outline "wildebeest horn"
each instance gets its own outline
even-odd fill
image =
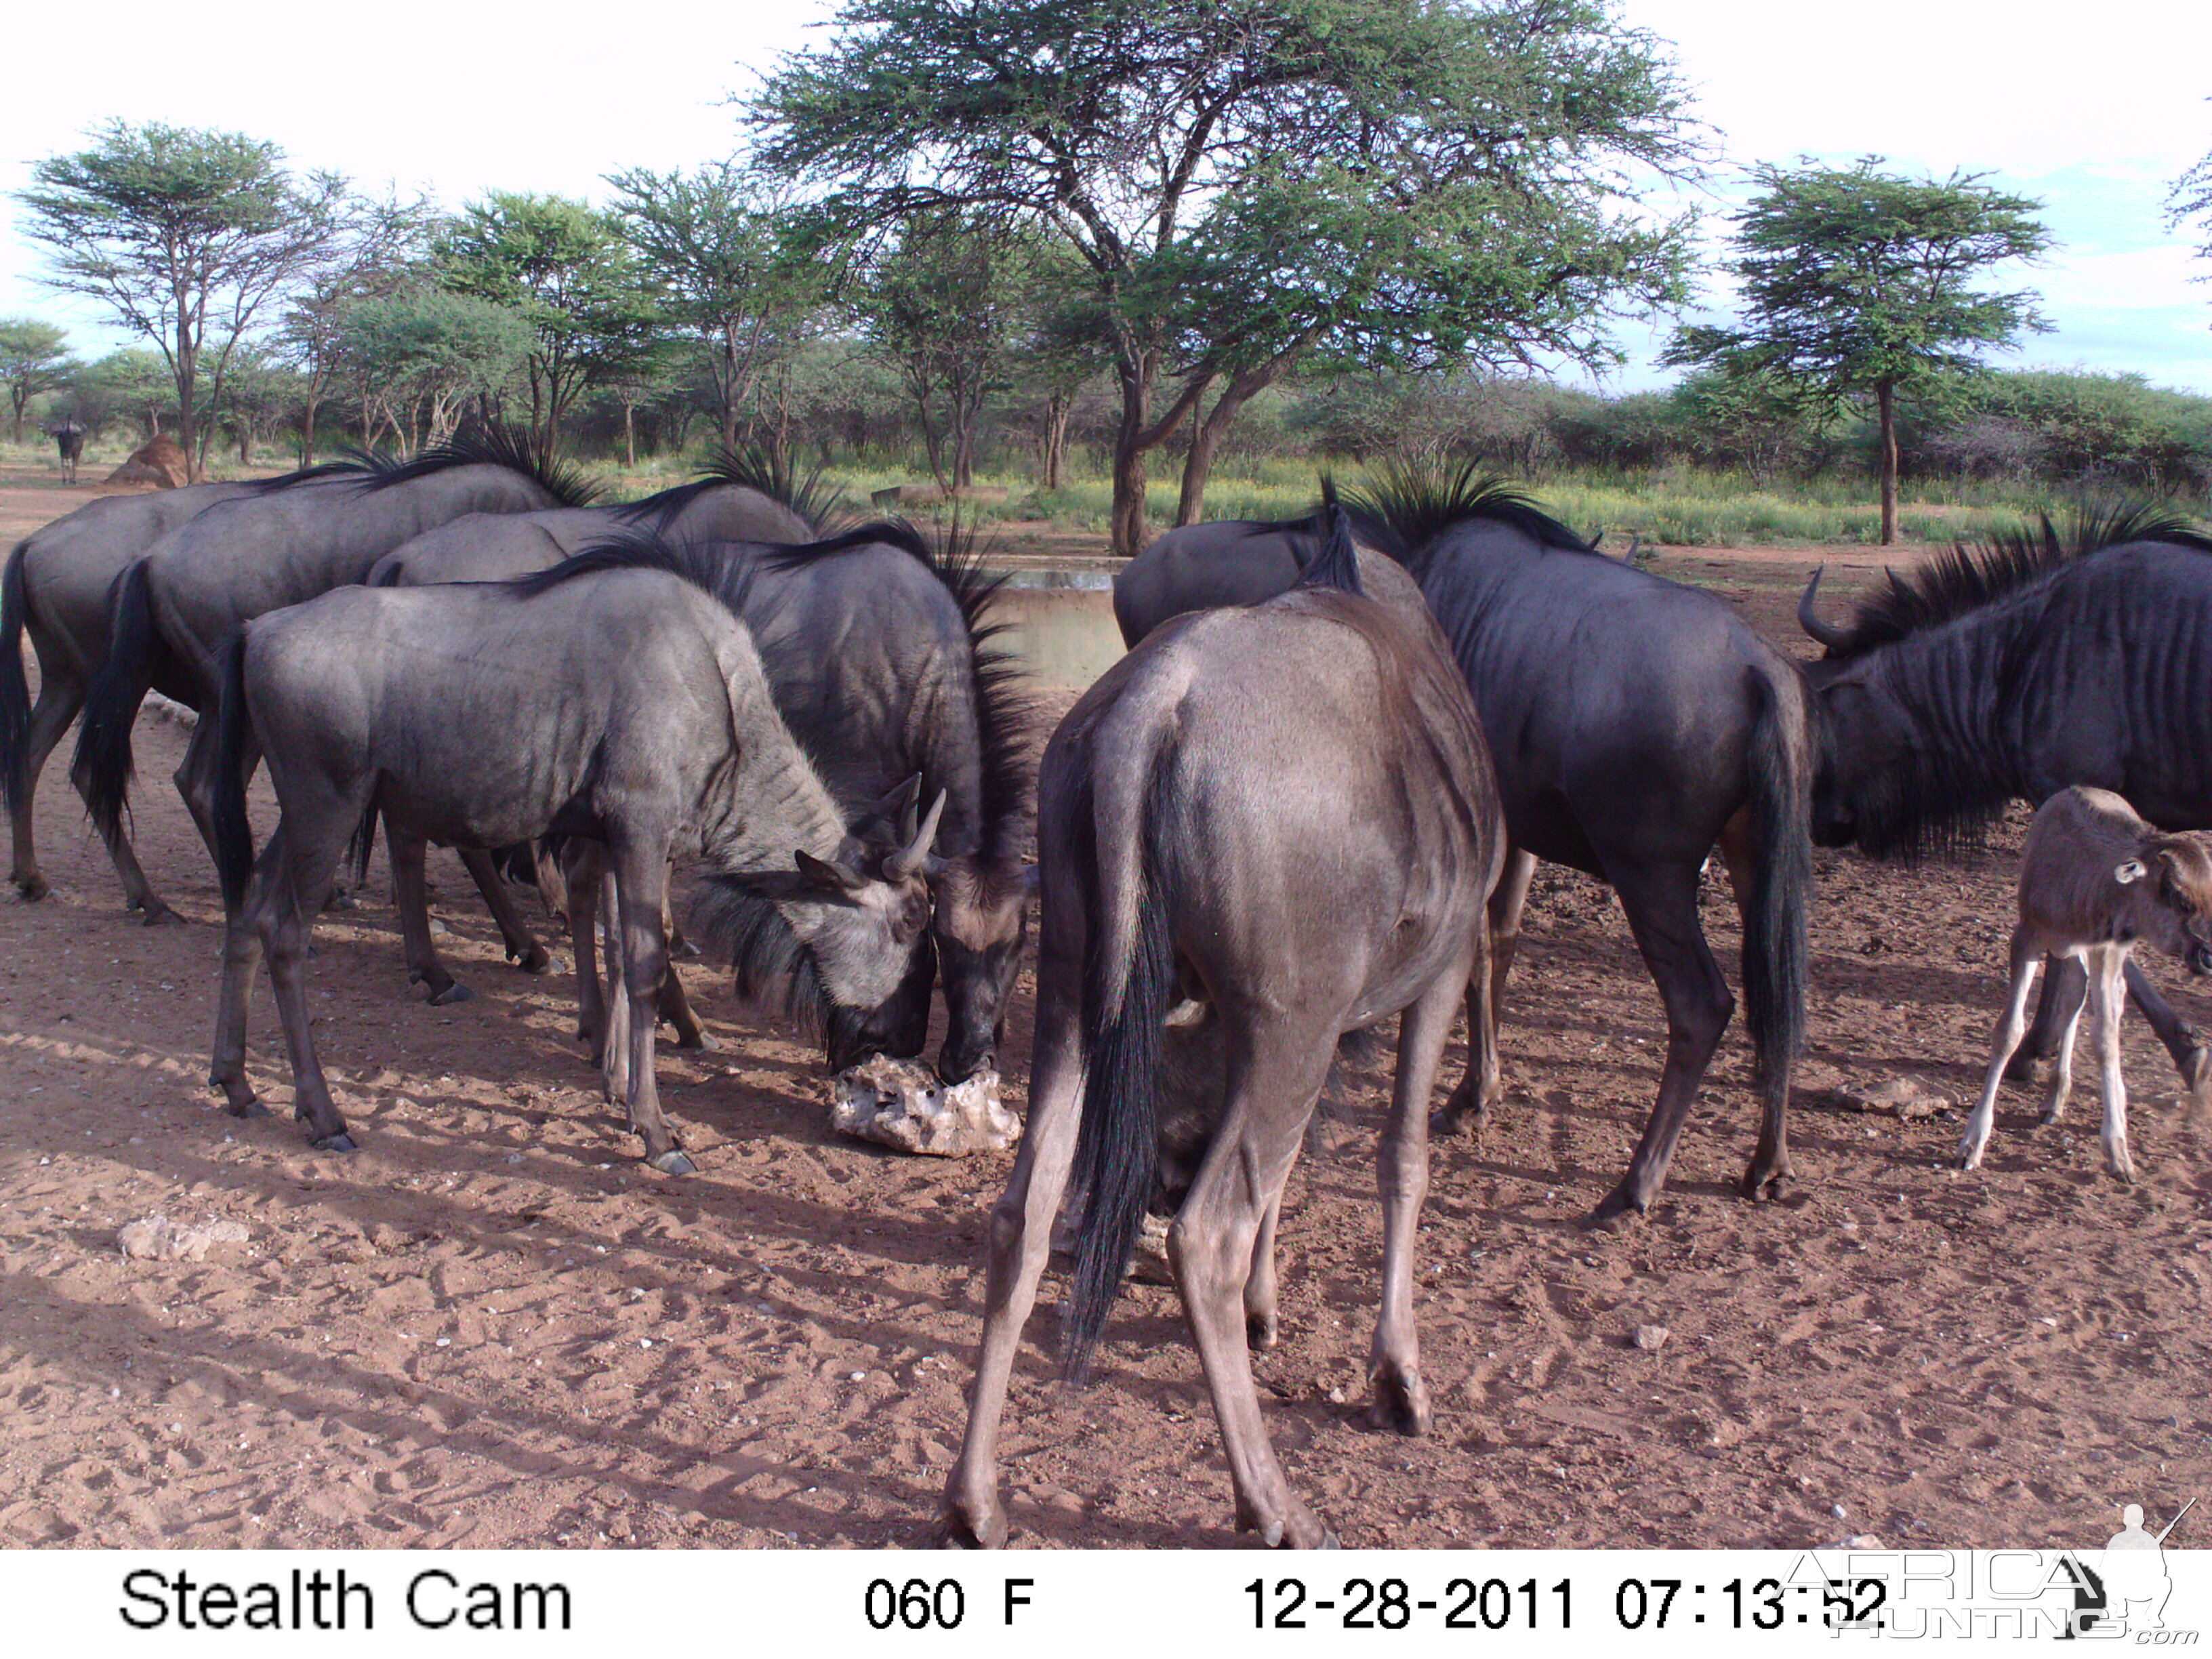
[[[1838,653],[1848,647],[1851,636],[1850,630],[1832,627],[1820,620],[1814,610],[1814,599],[1825,569],[1817,567],[1797,606],[1797,617],[1804,631],[1817,642]]]
[[[891,880],[904,880],[922,869],[928,859],[946,799],[945,792],[941,789],[927,816],[906,847],[885,860],[884,867],[886,876]]]

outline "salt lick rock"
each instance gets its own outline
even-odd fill
[[[952,1158],[1005,1150],[1018,1141],[1021,1121],[1000,1103],[1000,1078],[995,1072],[979,1073],[956,1085],[941,1085],[933,1071],[921,1063],[878,1055],[833,1078],[832,1127],[840,1133],[914,1153]]]

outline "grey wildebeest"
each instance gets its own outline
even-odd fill
[[[934,970],[942,983],[948,1018],[937,1068],[953,1085],[995,1066],[1007,1000],[1020,965],[1031,875],[1022,858],[1031,785],[1024,739],[1030,714],[1016,665],[997,643],[991,608],[998,587],[956,531],[939,548],[905,522],[882,521],[791,547],[726,543],[692,547],[691,556],[726,572],[735,583],[731,597],[756,640],[778,710],[852,816],[918,778],[921,799],[946,799],[929,866]],[[590,903],[571,904],[586,1037],[597,1046],[598,1011],[587,968]],[[519,538],[507,544],[511,562],[496,569],[469,553],[465,567],[478,575],[520,575],[543,567],[542,551]],[[393,578],[404,583],[445,580],[443,560],[410,556]],[[896,1055],[917,1054],[926,1037],[927,994],[921,1024],[884,1031]],[[684,1029],[673,998],[665,1012]]]
[[[2086,515],[2063,537],[2049,522],[1935,556],[1908,577],[1893,573],[1843,627],[1823,623],[1816,613],[1817,572],[1800,601],[1799,619],[1827,654],[1805,666],[1821,736],[1812,819],[1815,841],[1909,861],[1978,832],[2014,799],[2039,803],[2070,783],[2113,791],[2160,830],[2212,829],[2212,544],[2166,513],[2116,509]],[[2212,1085],[2212,1053],[2130,961],[2124,980],[2187,1084],[2200,1093]],[[2082,969],[2071,961],[2055,965],[2022,1054],[2045,1053],[2060,1001],[2079,1000]]]
[[[2101,1140],[2109,1170],[2125,1182],[2135,1177],[2127,1141],[2125,1086],[2121,1067],[2119,1027],[2125,1004],[2122,971],[2137,942],[2147,942],[2185,962],[2198,975],[2212,971],[2212,832],[2159,833],[2138,816],[2124,799],[2108,791],[2069,785],[2039,806],[2027,831],[2018,884],[2018,920],[2010,941],[2007,1006],[1997,1024],[1983,1088],[1959,1146],[1962,1169],[1977,1168],[1990,1136],[1996,1096],[2007,1062],[2025,1031],[2027,1000],[2040,959],[2063,957],[2082,962],[2099,1027],[2100,1070],[2104,1106]],[[2043,1122],[2057,1121],[2070,1092],[2073,1050],[2081,1004],[2062,1010],[2057,1063]]]
[[[1009,1185],[990,1216],[985,1328],[966,1435],[946,1495],[947,1523],[963,1540],[1000,1545],[1008,1525],[997,1491],[996,1443],[1013,1360],[1071,1178],[1081,1208],[1065,1336],[1070,1371],[1081,1375],[1116,1293],[1135,1234],[1168,1160],[1163,1133],[1194,1139],[1201,1155],[1169,1233],[1168,1253],[1207,1379],[1234,1480],[1237,1522],[1273,1544],[1316,1547],[1328,1534],[1290,1488],[1261,1421],[1246,1348],[1273,1325],[1273,1231],[1284,1186],[1341,1037],[1401,1012],[1396,1080],[1380,1153],[1386,1267],[1370,1369],[1376,1418],[1412,1434],[1431,1421],[1411,1305],[1416,1231],[1427,1182],[1426,1111],[1436,1071],[1461,997],[1484,980],[1483,908],[1504,855],[1497,798],[1477,715],[1416,588],[1387,558],[1354,551],[1341,517],[1299,587],[1259,607],[1199,612],[1158,632],[1104,675],[1071,710],[1048,745],[1039,783],[1042,899],[1036,1030],[1030,1121]],[[1163,1070],[1198,1085],[1188,1098],[1161,1099]]]
[[[362,580],[381,555],[431,526],[471,512],[522,512],[586,502],[593,490],[571,468],[552,466],[512,433],[468,434],[405,462],[339,463],[313,470],[293,485],[216,503],[185,522],[123,572],[111,597],[110,650],[89,690],[73,769],[96,826],[112,848],[120,835],[132,768],[131,726],[149,687],[198,709],[213,706],[217,650],[247,619]],[[195,731],[174,781],[211,849],[213,727],[204,721]],[[529,950],[520,917],[497,883],[485,885],[489,860],[471,868],[498,915],[512,955]],[[163,913],[149,894],[144,902],[150,920]]]
[[[263,483],[219,483],[94,501],[33,532],[14,547],[0,575],[0,785],[9,815],[12,842],[11,880],[26,900],[41,899],[49,890],[36,856],[33,833],[35,790],[46,761],[84,706],[88,689],[109,648],[109,595],[122,572],[179,526],[211,505],[263,489],[286,487],[304,474]],[[152,896],[127,838],[119,830],[107,844],[131,908],[145,908],[149,921],[162,920],[167,909]],[[40,665],[40,691],[33,706],[21,653],[26,633]]]
[[[775,711],[750,634],[703,575],[666,554],[602,549],[517,583],[342,590],[250,622],[227,653],[216,745],[216,841],[228,921],[211,1080],[238,1116],[259,1111],[245,1072],[245,1021],[255,957],[265,950],[295,1080],[298,1109],[318,1147],[352,1146],[313,1051],[301,970],[315,903],[368,811],[383,817],[407,927],[422,927],[422,854],[428,841],[486,849],[558,834],[604,842],[617,912],[629,1029],[617,1035],[629,1117],[654,1167],[675,1175],[692,1169],[661,1115],[653,1069],[655,994],[668,967],[663,920],[671,856],[696,851],[725,890],[725,915],[775,912],[787,964],[825,1011],[854,1023],[889,1005],[927,936],[927,836],[907,847],[861,846]],[[265,754],[282,817],[257,861],[244,811],[247,760]]]
[[[88,431],[82,424],[73,418],[68,418],[48,430],[57,442],[62,481],[65,484],[76,484]]]
[[[1613,884],[1665,1007],[1669,1038],[1656,1102],[1626,1173],[1593,1214],[1600,1222],[1647,1210],[1662,1187],[1674,1146],[1735,1004],[1698,920],[1700,869],[1716,848],[1723,854],[1745,924],[1744,992],[1763,1107],[1759,1139],[1742,1184],[1747,1195],[1766,1196],[1790,1174],[1784,1111],[1802,1025],[1805,910],[1811,878],[1806,823],[1812,758],[1802,684],[1795,669],[1715,598],[1601,555],[1518,495],[1462,468],[1443,478],[1401,469],[1357,498],[1361,536],[1407,562],[1445,633],[1488,732],[1510,846],[1490,909],[1493,1009],[1502,998],[1536,860],[1568,865]],[[1206,592],[1258,602],[1291,580],[1283,553],[1257,538],[1216,545]],[[1497,1095],[1497,1079],[1471,1067],[1436,1122],[1439,1132],[1481,1121]],[[1183,608],[1163,583],[1145,624]],[[1149,580],[1147,549],[1116,585]]]

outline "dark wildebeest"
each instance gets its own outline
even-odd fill
[[[198,709],[213,705],[217,650],[246,621],[362,580],[384,553],[434,526],[471,512],[524,512],[586,502],[593,491],[570,469],[550,465],[513,434],[499,432],[462,437],[404,463],[336,464],[292,486],[215,504],[183,525],[123,573],[111,598],[110,650],[89,691],[73,769],[99,830],[112,848],[120,834],[132,767],[131,727],[149,687]],[[174,781],[211,849],[212,734],[211,724],[198,726]],[[532,945],[514,906],[483,861],[472,867],[515,955]],[[143,902],[149,921],[166,916],[167,908],[149,893]]]
[[[1626,1173],[1593,1214],[1600,1222],[1646,1210],[1662,1188],[1672,1152],[1735,1004],[1698,921],[1700,870],[1716,847],[1724,857],[1745,925],[1744,990],[1763,1105],[1761,1135],[1742,1184],[1748,1196],[1766,1196],[1790,1173],[1784,1113],[1802,1024],[1810,738],[1799,675],[1717,599],[1601,555],[1518,495],[1462,468],[1445,479],[1401,470],[1359,498],[1361,533],[1407,562],[1449,640],[1488,732],[1511,846],[1490,909],[1493,1006],[1502,997],[1536,859],[1567,865],[1612,884],[1664,1003],[1670,1036],[1656,1104]],[[1232,542],[1218,548],[1209,592],[1241,588],[1247,603],[1264,599],[1291,578],[1264,540],[1246,557]],[[1439,1132],[1484,1117],[1497,1088],[1472,1068],[1437,1119]],[[1120,580],[1133,584],[1146,574],[1147,550]],[[1146,621],[1181,608],[1164,592]]]
[[[1160,1064],[1206,1078],[1198,1098],[1167,1103],[1199,1118],[1202,1158],[1169,1232],[1169,1251],[1233,1472],[1237,1522],[1273,1544],[1316,1547],[1328,1534],[1291,1491],[1262,1426],[1245,1348],[1273,1323],[1271,1223],[1341,1036],[1402,1012],[1393,1101],[1380,1152],[1386,1267],[1370,1369],[1377,1419],[1416,1434],[1430,1423],[1412,1308],[1416,1231],[1427,1181],[1425,1113],[1437,1065],[1462,994],[1484,981],[1483,908],[1504,851],[1497,797],[1477,715],[1416,589],[1386,558],[1355,552],[1341,518],[1299,588],[1255,609],[1207,611],[1160,631],[1109,671],[1069,713],[1048,746],[1039,784],[1042,915],[1031,1111],[1012,1180],[991,1215],[985,1329],[967,1432],[946,1495],[947,1522],[963,1540],[997,1546],[1007,1529],[997,1491],[996,1438],[1013,1361],[1072,1171],[1080,1211],[1066,1339],[1069,1369],[1079,1375],[1103,1327],[1165,1158]],[[1194,1045],[1212,1058],[1193,1067],[1176,1050]]]
[[[38,866],[33,837],[33,798],[43,765],[85,704],[88,689],[110,647],[108,596],[122,572],[172,532],[209,506],[261,489],[288,486],[304,474],[261,483],[211,483],[94,501],[33,532],[14,548],[0,576],[0,785],[9,814],[12,839],[11,880],[26,900],[43,898],[50,889]],[[163,908],[151,896],[126,836],[118,835],[108,845],[131,908],[148,907],[149,920],[159,920]],[[40,666],[40,689],[33,706],[21,647],[27,631]]]
[[[2049,522],[1935,556],[1909,578],[1893,574],[1846,626],[1826,625],[1816,615],[1817,572],[1799,604],[1799,619],[1827,654],[1806,666],[1823,736],[1814,806],[1814,837],[1825,846],[1857,845],[1874,858],[1911,860],[1978,832],[2014,799],[2039,803],[2069,783],[2112,790],[2160,830],[2212,829],[2212,542],[2164,512],[2118,509],[2084,516],[2064,538]],[[2125,982],[2191,1090],[2212,1088],[2212,1054],[2130,960]],[[2061,963],[2046,977],[2035,1027],[2014,1063],[2048,1052],[2050,1035],[2087,988],[2079,963]]]
[[[937,1068],[952,1084],[995,1066],[1006,1004],[1020,964],[1030,881],[1022,848],[1031,787],[1024,741],[1029,714],[1017,666],[998,646],[991,610],[998,587],[956,533],[940,550],[904,522],[880,522],[789,548],[727,544],[693,549],[696,556],[747,576],[732,597],[756,640],[779,711],[852,816],[918,776],[921,799],[946,799],[930,868],[935,968],[943,985],[948,1020]],[[600,1029],[586,958],[591,905],[579,901],[570,908],[587,1041]],[[507,546],[512,562],[497,569],[469,555],[466,567],[478,575],[518,576],[544,567],[544,555],[520,538]],[[444,560],[410,558],[397,580],[443,580]],[[919,1053],[926,1031],[895,1034],[893,1054]],[[666,1012],[682,1031],[688,1018],[672,997]]]
[[[239,1116],[258,1111],[244,1066],[246,1013],[255,956],[265,949],[295,1079],[298,1109],[319,1148],[351,1146],[314,1053],[301,971],[316,903],[368,811],[381,814],[409,927],[421,927],[423,852],[428,841],[488,849],[557,834],[592,838],[606,846],[630,1020],[620,1061],[630,1118],[654,1167],[675,1175],[693,1168],[661,1117],[653,1066],[655,995],[668,966],[663,927],[668,864],[677,851],[696,852],[731,892],[725,913],[759,936],[757,912],[771,909],[802,986],[849,1025],[890,1003],[927,936],[927,836],[907,847],[861,847],[774,708],[750,636],[726,605],[697,579],[603,548],[523,582],[395,589],[347,588],[251,622],[227,653],[217,737],[216,851],[229,920],[211,1080]],[[245,817],[245,780],[255,751],[265,754],[282,817],[257,861]]]
[[[87,428],[73,418],[67,418],[60,424],[49,429],[58,446],[62,482],[66,484],[75,484],[88,433]]]
[[[2137,942],[2146,941],[2186,963],[2195,975],[2212,973],[2212,832],[2161,834],[2137,816],[2126,800],[2108,791],[2069,785],[2039,806],[2027,831],[2018,884],[2018,919],[2009,944],[2008,1000],[1996,1028],[1982,1091],[1959,1146],[1962,1169],[1976,1169],[1988,1144],[2003,1070],[2025,1028],[2027,1002],[2042,957],[2083,963],[2099,1026],[2103,1148],[2110,1171],[2125,1182],[2135,1179],[2126,1135],[2126,1095],[2121,1066],[2119,1026],[2124,1010],[2123,971]],[[2070,1092],[2073,1051],[2081,1007],[2076,1003],[2058,1036],[2058,1060],[2042,1121],[2057,1122]]]

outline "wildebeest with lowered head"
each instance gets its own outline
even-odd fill
[[[422,855],[428,841],[487,848],[559,833],[604,842],[620,919],[622,970],[631,1007],[623,1064],[630,1117],[655,1168],[678,1174],[692,1168],[662,1119],[653,1078],[653,1000],[668,964],[662,923],[670,857],[693,850],[712,868],[738,917],[772,908],[803,984],[848,1023],[890,1002],[927,935],[927,845],[861,848],[773,707],[751,638],[711,581],[672,559],[607,547],[520,583],[341,590],[250,623],[228,655],[217,738],[216,846],[229,920],[212,1078],[236,1115],[257,1110],[244,1069],[245,1018],[254,957],[265,948],[295,1077],[298,1109],[318,1146],[351,1146],[315,1056],[301,975],[313,907],[368,811],[381,814],[410,926],[421,926]],[[246,759],[264,752],[283,815],[257,862],[245,817]]]
[[[1437,1066],[1461,997],[1484,965],[1483,906],[1503,857],[1497,799],[1475,712],[1416,590],[1387,559],[1355,553],[1341,518],[1301,587],[1255,609],[1202,611],[1160,630],[1107,672],[1069,713],[1048,746],[1038,787],[1042,910],[1030,1115],[1013,1175],[991,1217],[985,1328],[967,1432],[946,1495],[948,1523],[963,1540],[997,1546],[1007,1529],[997,1489],[996,1438],[1014,1358],[1072,1171],[1081,1209],[1066,1339],[1070,1369],[1079,1374],[1106,1319],[1160,1168],[1166,1107],[1201,1115],[1203,1158],[1169,1233],[1169,1253],[1211,1389],[1235,1484],[1237,1522],[1272,1544],[1316,1547],[1328,1534],[1291,1491],[1263,1428],[1246,1353],[1248,1330],[1273,1323],[1272,1220],[1340,1037],[1401,1012],[1396,1080],[1380,1160],[1385,1221],[1384,1286],[1370,1368],[1377,1417],[1412,1433],[1430,1423],[1411,1304],[1418,1216],[1426,1189],[1425,1112]],[[1159,1101],[1162,1054],[1190,1044],[1212,1056],[1206,1099]]]
[[[1657,1100],[1626,1176],[1594,1212],[1598,1221],[1646,1211],[1663,1185],[1673,1148],[1735,1005],[1697,919],[1700,868],[1716,847],[1724,855],[1745,922],[1744,985],[1763,1105],[1761,1135],[1742,1184],[1750,1196],[1769,1194],[1790,1173],[1784,1112],[1802,1025],[1804,916],[1810,880],[1806,818],[1811,759],[1801,684],[1795,670],[1717,599],[1601,555],[1520,495],[1462,467],[1446,476],[1398,468],[1357,498],[1363,532],[1407,562],[1447,636],[1488,732],[1510,841],[1506,869],[1491,903],[1492,1002],[1502,997],[1535,860],[1566,864],[1613,884],[1665,1006],[1670,1036]],[[1438,1118],[1439,1131],[1484,1115],[1497,1086],[1471,1069]],[[1276,557],[1241,559],[1226,545],[1220,562],[1243,572],[1248,603],[1265,598],[1286,580]],[[1149,550],[1122,579],[1135,581]]]
[[[9,814],[12,839],[11,880],[27,901],[45,897],[49,887],[38,866],[33,836],[36,782],[49,756],[84,706],[88,689],[110,647],[108,596],[124,570],[181,525],[210,506],[260,490],[290,487],[309,475],[295,474],[264,483],[218,483],[94,501],[32,533],[13,549],[0,575],[0,785]],[[107,844],[131,908],[145,908],[149,922],[162,920],[167,909],[153,896],[120,825]],[[21,650],[26,633],[40,664],[40,690],[33,707]]]
[[[1813,811],[1814,838],[1826,846],[1856,845],[1874,857],[1911,860],[1979,830],[2014,799],[2038,804],[2071,783],[2112,790],[2160,830],[2212,829],[2212,544],[2167,512],[2115,508],[2084,514],[2064,536],[2045,518],[2038,526],[1936,556],[1910,577],[1894,574],[1844,627],[1822,623],[1814,608],[1819,574],[1808,583],[1798,616],[1827,655],[1805,666],[1821,736]],[[2126,983],[2192,1089],[2212,1084],[2212,1055],[2130,962]],[[2040,1050],[2057,1000],[2079,997],[2079,968],[2050,975],[2029,1053]]]
[[[2137,941],[2147,942],[2183,961],[2197,975],[2212,972],[2212,832],[2160,833],[2139,817],[2124,799],[2108,791],[2069,785],[2039,806],[2027,831],[2018,884],[2018,919],[2010,941],[2007,1006],[1997,1026],[1984,1086],[1960,1143],[1961,1168],[1977,1168],[1990,1139],[1996,1097],[2008,1060],[2021,1037],[2038,959],[2046,956],[2084,963],[2098,1023],[2104,1117],[2101,1139],[2110,1170],[2125,1182],[2135,1178],[2126,1133],[2126,1097],[2120,1054],[2123,969]],[[2070,1091],[2072,1052],[2081,1009],[2078,1000],[2064,1016],[2058,1060],[2043,1121],[2058,1121]]]
[[[517,434],[469,434],[401,464],[380,460],[322,466],[295,485],[216,503],[188,520],[123,573],[111,599],[110,650],[90,690],[73,768],[98,828],[112,846],[120,830],[131,772],[131,727],[147,690],[156,689],[197,709],[213,706],[218,648],[248,619],[362,580],[380,556],[431,526],[471,512],[527,511],[586,502],[594,490],[571,469],[552,465]],[[212,725],[200,724],[174,781],[211,849]]]
[[[756,640],[778,709],[852,816],[918,776],[921,800],[946,799],[929,867],[935,969],[943,985],[948,1019],[937,1066],[948,1083],[994,1067],[1009,995],[1020,965],[1031,875],[1022,859],[1031,785],[1025,739],[1030,714],[1017,665],[1000,647],[992,607],[999,587],[957,526],[936,544],[904,521],[881,521],[790,547],[728,543],[690,547],[690,555],[729,574],[733,601]],[[519,543],[507,568],[471,566],[482,574],[520,575],[541,567],[544,555]],[[408,559],[397,580],[442,580],[442,561]],[[918,1051],[927,1032],[918,1029],[889,1050],[904,1056]]]

